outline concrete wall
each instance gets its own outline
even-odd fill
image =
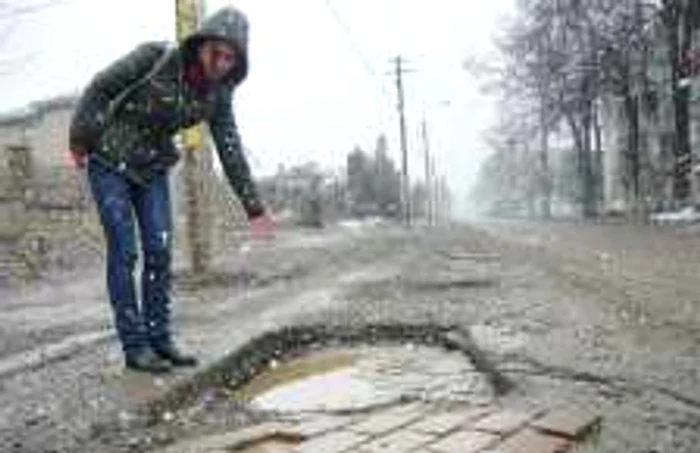
[[[35,150],[34,157],[34,162],[37,167],[54,168],[67,168],[68,133],[70,122],[73,112],[73,106],[68,107],[62,107],[46,112],[36,119],[31,130],[29,139],[31,148]]]
[[[15,147],[26,143],[25,132],[25,125],[21,123],[0,124],[0,199],[6,198],[12,190],[12,176],[10,170],[10,157],[8,149],[11,147]]]

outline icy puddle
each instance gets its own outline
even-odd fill
[[[405,346],[349,348],[317,351],[287,362],[274,365],[235,393],[235,398],[249,402],[255,409],[286,412],[327,412],[360,410],[405,399],[429,401],[445,400],[481,404],[492,400],[492,392],[486,380],[463,354],[429,347],[409,345]]]

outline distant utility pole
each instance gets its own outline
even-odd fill
[[[428,225],[432,225],[433,221],[433,207],[432,192],[433,194],[432,186],[430,150],[426,117],[424,112],[421,125],[421,134],[423,142],[424,152],[425,188],[426,186],[426,213]]]
[[[397,106],[399,116],[400,138],[402,157],[402,204],[404,221],[406,225],[410,225],[411,221],[411,214],[410,209],[411,205],[410,184],[408,170],[408,155],[405,116],[405,105],[403,81],[403,74],[405,70],[402,65],[404,61],[401,56],[394,57],[396,84],[398,101]]]

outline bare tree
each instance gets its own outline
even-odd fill
[[[515,20],[498,44],[505,61],[501,67],[479,68],[479,75],[492,78],[487,86],[507,99],[518,98],[531,104],[538,115],[540,191],[543,196],[542,212],[546,215],[551,191],[551,174],[548,163],[549,152],[548,139],[551,130],[561,122],[567,125],[576,151],[578,169],[577,174],[582,214],[586,217],[597,215],[602,197],[603,150],[599,100],[609,95],[623,100],[625,118],[626,142],[624,156],[624,171],[629,191],[636,201],[642,198],[640,177],[642,157],[640,142],[640,113],[651,101],[647,72],[648,56],[655,43],[647,31],[648,24],[655,19],[659,7],[656,3],[642,0],[518,0]]]
[[[682,84],[681,80],[686,75],[684,69],[684,61],[691,48],[693,30],[700,25],[700,3],[696,0],[661,0],[661,18],[665,26],[674,111],[674,150],[675,154],[673,191],[675,199],[681,201],[687,200],[690,194],[691,147],[690,136],[690,87],[686,84]]]

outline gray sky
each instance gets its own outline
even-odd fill
[[[479,134],[493,119],[492,102],[480,94],[472,79],[459,66],[466,54],[488,52],[500,18],[507,12],[513,0],[332,0],[335,9],[350,31],[352,41],[327,8],[325,0],[207,0],[208,11],[231,2],[246,12],[251,20],[251,73],[237,92],[235,109],[244,142],[254,152],[253,167],[259,173],[273,171],[281,161],[291,165],[313,159],[330,168],[344,163],[345,154],[357,144],[370,151],[380,131],[389,135],[391,153],[399,163],[398,134],[394,80],[389,74],[392,57],[401,52],[414,72],[406,76],[406,101],[412,174],[423,176],[419,124],[425,103],[438,171],[446,174],[453,189],[462,194],[472,185],[478,165],[486,153]],[[0,110],[17,107],[34,100],[78,90],[92,74],[142,41],[174,38],[174,0],[64,0],[59,5],[18,22],[10,38],[0,44],[0,61],[17,58],[17,69],[0,77],[3,89]],[[450,100],[450,108],[438,106],[441,100]],[[352,44],[353,40],[363,56],[364,64]]]

